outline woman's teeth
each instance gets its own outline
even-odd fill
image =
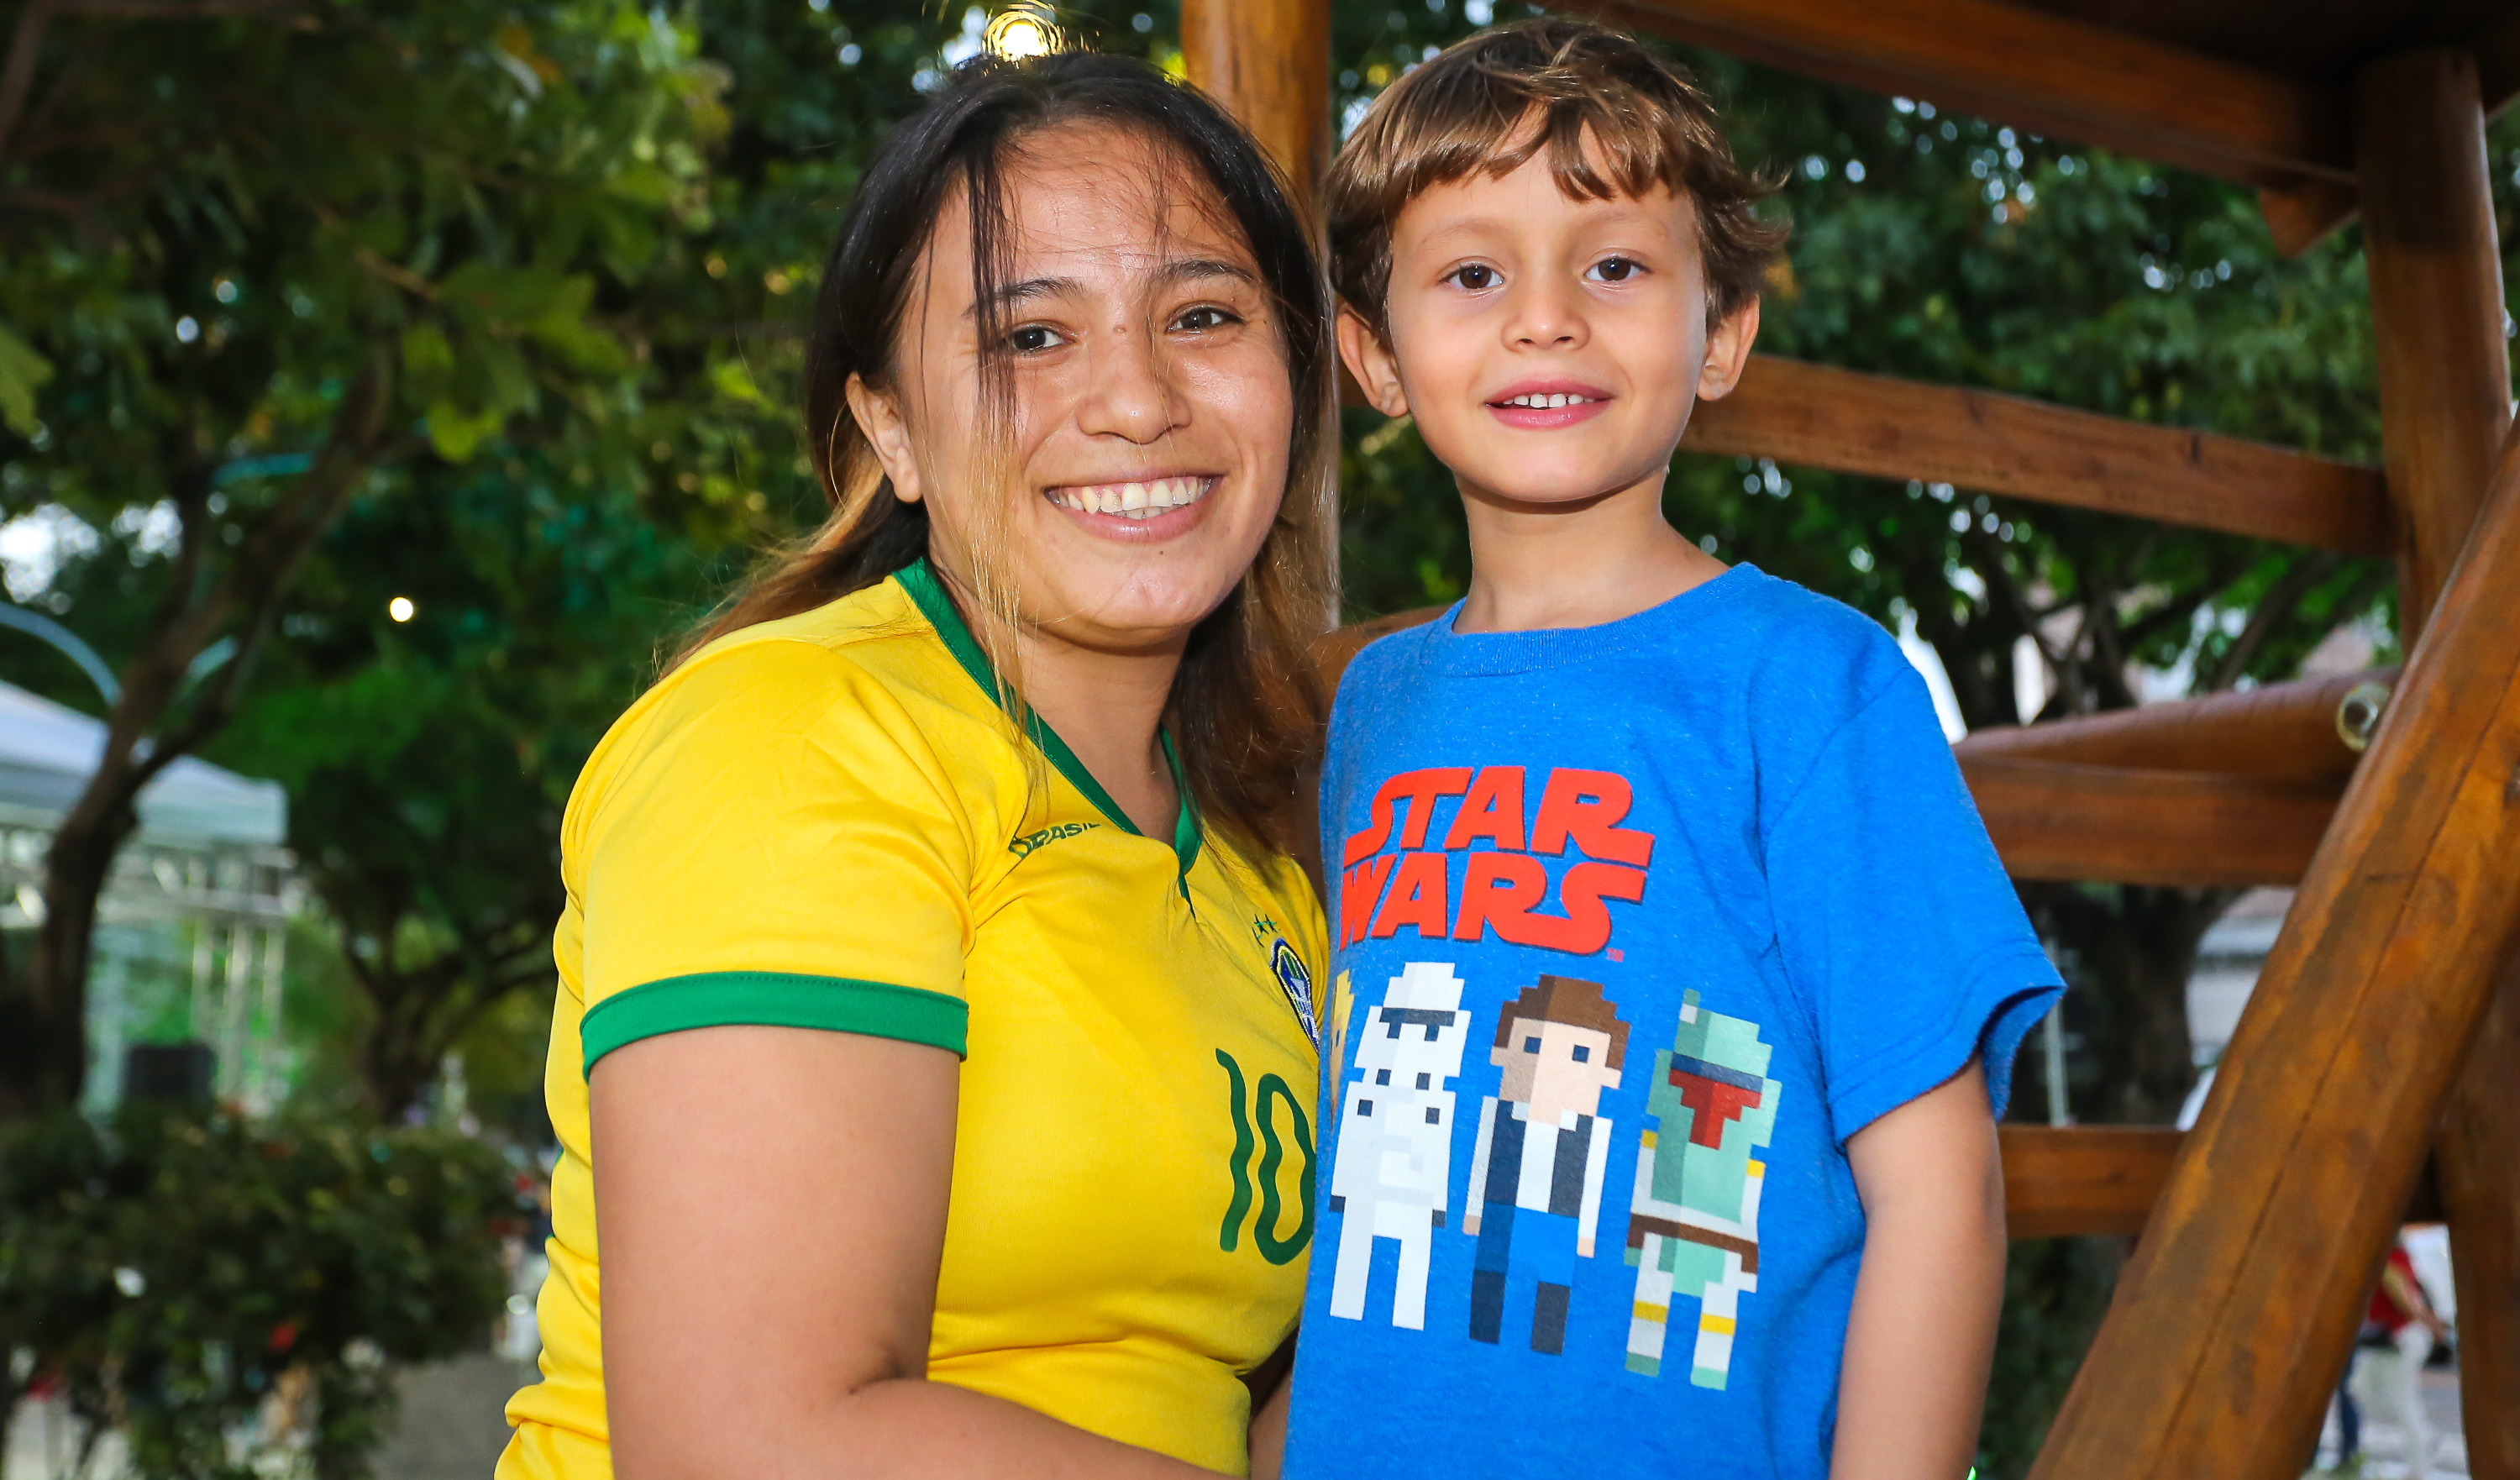
[[[1531,394],[1527,393],[1510,397],[1497,404],[1535,409],[1548,409],[1592,403],[1602,398],[1569,393]]]
[[[1135,520],[1151,518],[1195,502],[1209,491],[1215,480],[1207,476],[1175,476],[1141,482],[1062,486],[1050,490],[1053,501],[1071,511],[1111,515]]]

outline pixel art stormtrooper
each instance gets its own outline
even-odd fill
[[[1530,1349],[1547,1355],[1562,1354],[1577,1258],[1593,1257],[1611,1123],[1598,1113],[1600,1093],[1618,1088],[1628,1028],[1598,983],[1544,974],[1502,1008],[1491,1061],[1502,1070],[1499,1093],[1483,1100],[1462,1232],[1476,1235],[1468,1335],[1482,1342],[1500,1343],[1508,1285],[1517,1273],[1535,1280]]]
[[[1462,985],[1449,964],[1412,963],[1388,982],[1383,1003],[1370,1013],[1356,1052],[1357,1079],[1345,1086],[1332,1172],[1330,1208],[1343,1214],[1329,1313],[1339,1319],[1364,1320],[1372,1246],[1377,1236],[1398,1240],[1401,1255],[1391,1322],[1397,1327],[1422,1329],[1434,1229],[1445,1224],[1455,1095],[1444,1085],[1459,1075],[1466,1039],[1466,1014],[1459,1009]]]
[[[1639,1272],[1627,1357],[1630,1371],[1658,1375],[1675,1293],[1690,1294],[1700,1305],[1690,1381],[1696,1386],[1721,1390],[1727,1385],[1740,1296],[1757,1288],[1759,1206],[1765,1167],[1752,1153],[1770,1143],[1782,1086],[1767,1076],[1772,1051],[1755,1023],[1708,1010],[1693,990],[1686,993],[1673,1049],[1656,1052],[1646,1109],[1659,1125],[1642,1134],[1625,1257]]]

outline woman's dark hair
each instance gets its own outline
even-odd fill
[[[807,350],[804,416],[812,457],[832,513],[814,536],[777,557],[699,633],[684,655],[723,634],[807,610],[878,582],[928,553],[927,505],[897,500],[844,398],[850,377],[890,387],[922,255],[940,216],[959,191],[970,202],[974,284],[984,348],[1003,340],[991,322],[1006,256],[1005,173],[1024,138],[1059,124],[1100,123],[1135,133],[1213,193],[1214,204],[1246,241],[1280,322],[1295,410],[1287,490],[1255,562],[1224,604],[1193,630],[1165,712],[1191,791],[1206,817],[1251,842],[1284,847],[1301,769],[1312,759],[1324,699],[1305,647],[1330,615],[1327,526],[1335,445],[1329,300],[1310,227],[1266,153],[1210,98],[1139,61],[1078,52],[1015,60],[985,53],[955,68],[925,107],[892,130],[856,192],[823,274]],[[1013,674],[1012,603],[982,581],[971,626],[1004,676]],[[1003,413],[1007,385],[983,361]],[[1009,713],[1023,711],[1010,684]]]

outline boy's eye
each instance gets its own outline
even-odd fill
[[[1493,268],[1484,264],[1471,263],[1463,265],[1447,275],[1447,279],[1471,292],[1483,292],[1496,286],[1501,276]]]
[[[1572,1048],[1572,1055],[1573,1061],[1580,1063],[1589,1061],[1589,1046],[1578,1045]]]
[[[1007,336],[1008,348],[1018,354],[1038,353],[1057,347],[1065,342],[1064,336],[1058,331],[1046,325],[1033,324],[1016,327]]]
[[[1173,327],[1176,332],[1194,334],[1208,333],[1239,322],[1239,318],[1230,310],[1218,305],[1200,305],[1186,311],[1176,318]]]
[[[1626,282],[1645,270],[1642,265],[1631,259],[1614,256],[1604,259],[1594,266],[1587,275],[1597,281],[1613,284]]]
[[[1523,1043],[1523,1051],[1528,1054],[1536,1054],[1540,1052],[1542,1039],[1535,1037],[1527,1037]]]

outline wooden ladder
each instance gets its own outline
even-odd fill
[[[2301,886],[2195,1131],[2006,1128],[2007,1188],[2016,1236],[2141,1231],[2113,1306],[2040,1457],[2037,1480],[2294,1480],[2308,1465],[2368,1288],[2418,1186],[2448,1214],[2456,1272],[2469,1464],[2477,1480],[2520,1480],[2520,438],[2510,438],[2510,374],[2482,120],[2520,89],[2520,14],[2500,16],[2469,42],[2371,60],[2346,90],[2318,86],[2004,0],[1580,0],[1608,22],[2255,185],[2279,247],[2298,251],[2360,211],[2364,222],[2382,398],[2385,470],[1964,390],[1760,356],[1732,398],[1701,409],[1688,447],[1968,488],[2396,560],[2409,661],[2361,766],[2337,748],[2333,689],[2303,684],[1969,738],[1960,760],[1999,847],[2016,876],[2194,885],[2298,882]],[[1329,151],[1328,0],[1184,0],[1187,70],[1248,123],[1302,189],[1317,182]],[[1369,638],[1432,613],[1417,612],[1340,631],[1323,649],[1332,673]]]

